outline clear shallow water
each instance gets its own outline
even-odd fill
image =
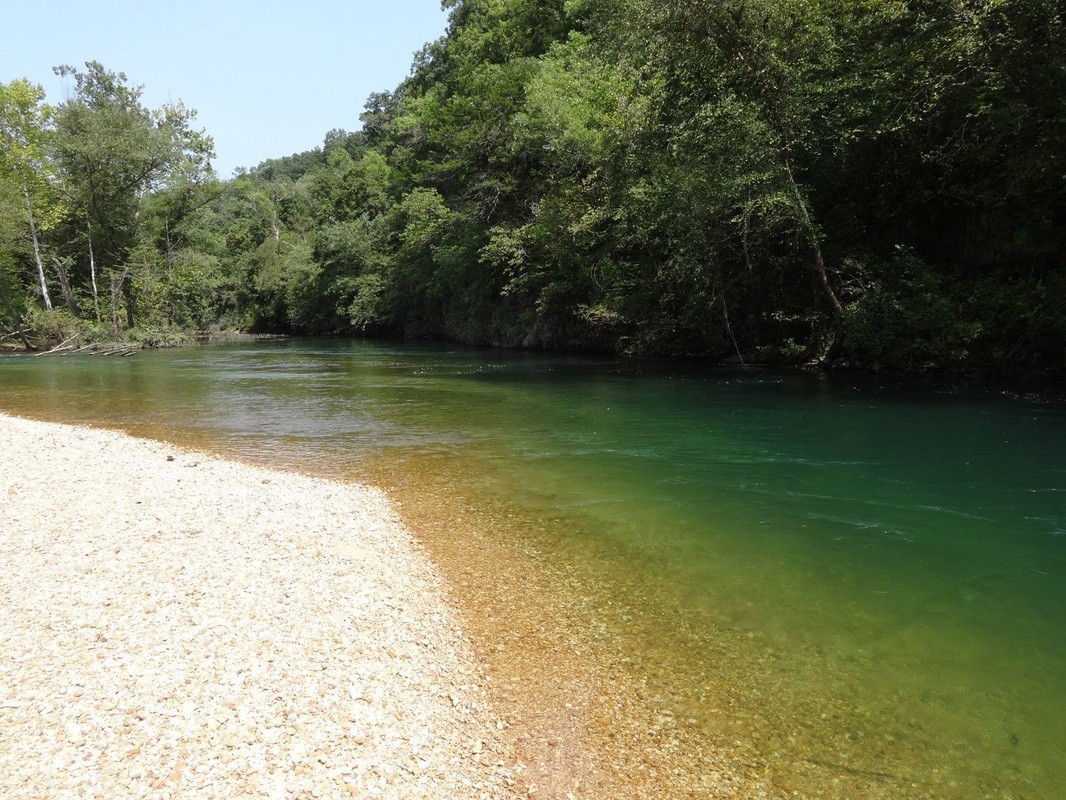
[[[503,497],[529,517],[551,521],[554,556],[593,568],[606,552],[661,587],[655,602],[676,605],[688,625],[702,629],[709,647],[728,640],[731,650],[690,665],[693,717],[699,725],[731,727],[718,719],[720,702],[696,690],[717,680],[736,689],[737,716],[749,717],[756,750],[785,790],[837,796],[1048,798],[1066,796],[1066,460],[1066,403],[990,392],[900,388],[866,380],[757,372],[711,372],[687,366],[433,348],[329,342],[260,344],[145,353],[126,359],[90,357],[0,358],[0,409],[43,418],[107,425],[278,465],[346,477],[371,460],[394,459],[463,490]],[[700,661],[690,643],[679,658]],[[861,779],[877,785],[856,795]]]

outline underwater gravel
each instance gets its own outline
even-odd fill
[[[504,798],[516,795],[514,753],[486,700],[485,682],[437,574],[381,491],[233,463],[112,432],[0,417],[0,796],[7,798]]]

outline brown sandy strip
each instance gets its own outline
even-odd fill
[[[223,461],[112,432],[0,417],[0,796],[7,798],[504,798],[514,796],[524,780],[500,722],[486,701],[485,680],[435,571],[381,491]]]

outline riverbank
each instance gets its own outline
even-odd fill
[[[0,603],[5,621],[0,640],[0,796],[28,797],[513,797],[522,785],[522,766],[515,763],[505,724],[494,716],[485,696],[485,680],[436,572],[380,491],[238,464],[107,431],[0,417],[0,494],[5,508],[0,525]]]
[[[0,796],[179,797],[614,798],[636,800],[668,791],[675,797],[765,798],[748,770],[679,735],[640,678],[619,667],[580,598],[560,589],[573,583],[505,536],[500,520],[468,515],[427,475],[425,498],[373,471],[391,491],[262,468],[108,430],[0,416],[0,495],[6,507],[0,526],[0,609],[8,621],[0,642]]]

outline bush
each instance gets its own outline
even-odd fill
[[[66,309],[47,310],[39,308],[32,308],[26,312],[26,324],[32,331],[30,338],[39,349],[49,349],[76,337],[79,345],[102,341],[107,341],[113,338],[106,326],[76,317]]]
[[[902,253],[890,262],[876,265],[868,270],[861,293],[845,309],[843,351],[855,359],[877,362],[889,369],[906,371],[956,368],[968,360],[970,343],[982,332],[980,323],[964,317],[960,301],[948,287],[942,276],[920,259],[909,253]]]
[[[979,321],[979,333],[973,345],[975,358],[993,374],[999,376],[1025,376],[1044,373],[1050,376],[1061,374],[1066,365],[1066,272],[1043,277],[1013,276],[1000,279],[984,278],[973,285],[965,301],[964,310],[967,317]]]
[[[193,343],[194,338],[188,331],[174,328],[147,328],[139,327],[128,330],[125,335],[126,341],[139,344],[151,348],[165,348],[186,346]]]

